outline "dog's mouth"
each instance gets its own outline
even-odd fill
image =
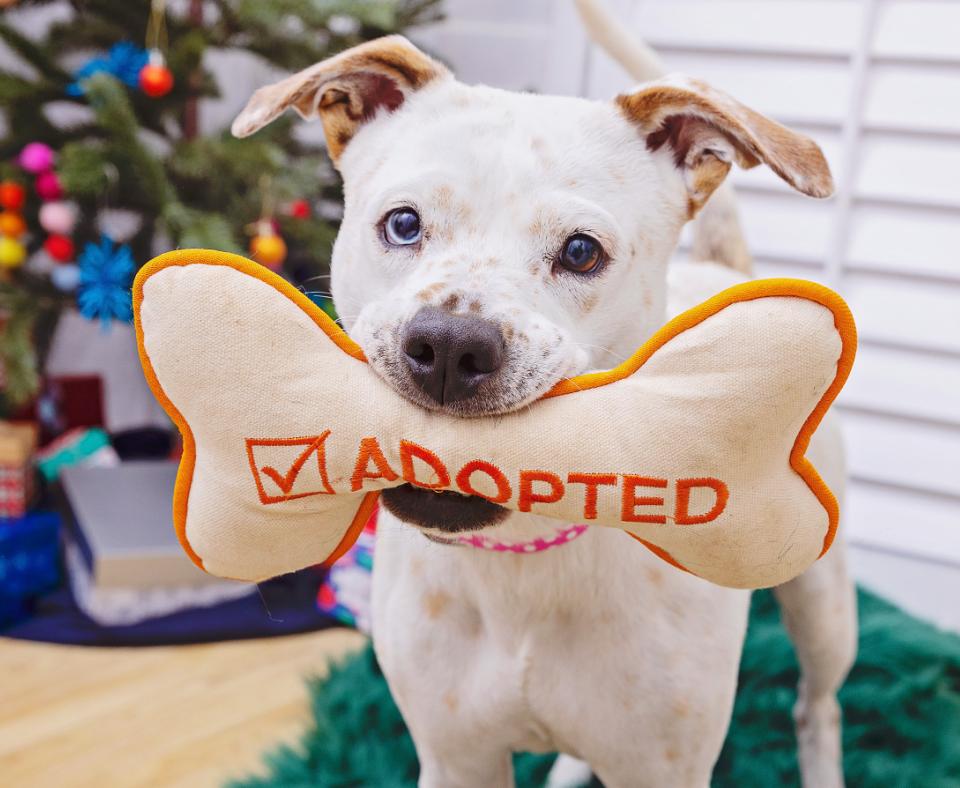
[[[463,495],[452,491],[434,491],[407,484],[384,490],[381,494],[381,500],[385,508],[403,522],[422,528],[451,533],[470,531],[489,527],[501,523],[508,515],[510,511],[481,497]]]

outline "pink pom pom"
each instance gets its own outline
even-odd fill
[[[51,169],[54,163],[55,157],[54,151],[46,144],[38,142],[33,142],[25,146],[20,153],[18,161],[21,167],[28,172],[36,174],[44,172]]]
[[[50,234],[57,235],[69,236],[72,232],[76,222],[76,214],[73,206],[66,202],[55,201],[44,203],[39,210],[39,221],[42,228]]]
[[[55,172],[51,171],[47,171],[39,174],[36,179],[35,184],[35,189],[38,196],[45,201],[52,201],[60,199],[63,195],[63,190],[59,179]]]

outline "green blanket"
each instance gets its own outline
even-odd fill
[[[939,630],[908,615],[870,593],[859,592],[860,625],[859,659],[840,695],[844,718],[845,772],[848,786],[960,788],[960,637]],[[266,756],[267,776],[233,783],[234,788],[397,788],[415,785],[418,769],[414,749],[370,648],[336,667],[326,680],[310,682],[313,724],[298,747],[282,747]],[[712,782],[716,786],[799,786],[795,742],[790,712],[795,696],[797,665],[770,591],[754,595],[733,721]],[[518,786],[541,786],[553,757],[521,754],[515,756]]]

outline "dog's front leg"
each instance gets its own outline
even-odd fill
[[[380,511],[374,563],[372,606],[372,636],[377,658],[412,737],[420,763],[420,788],[510,788],[513,784],[511,746],[522,724],[517,698],[519,682],[509,650],[498,649],[486,634],[483,618],[465,584],[458,548],[435,544],[394,518],[388,511]]]
[[[483,742],[465,740],[460,751],[439,753],[431,751],[429,743],[417,738],[415,742],[420,764],[419,788],[512,788],[514,784],[511,753],[507,751],[497,753],[485,751]]]

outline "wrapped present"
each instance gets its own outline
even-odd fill
[[[84,427],[101,427],[105,425],[104,410],[103,381],[99,375],[52,375],[46,377],[37,405],[38,416],[42,426],[45,440],[52,438],[74,429]]]
[[[12,422],[0,421],[0,520],[21,517],[25,514],[34,492],[34,473],[33,461],[37,438],[36,425],[31,422]]]
[[[0,594],[0,631],[15,624],[28,617],[27,607],[22,600],[6,597]]]
[[[75,465],[102,467],[110,467],[118,465],[120,461],[117,453],[114,449],[106,432],[98,428],[84,428],[80,427],[69,431],[40,449],[36,456],[38,470],[47,481],[55,481],[63,468]]]
[[[0,627],[13,623],[25,614],[26,606],[30,599],[57,586],[60,581],[59,545],[60,517],[52,512],[33,512],[21,518],[9,520],[0,525]]]
[[[173,515],[172,502],[177,463],[136,461],[109,467],[91,467],[81,464],[63,468],[59,478],[64,497],[64,566],[77,606],[92,620],[103,626],[132,625],[186,610],[207,607],[256,593],[256,585],[220,579],[199,570],[183,552],[171,527]]]

